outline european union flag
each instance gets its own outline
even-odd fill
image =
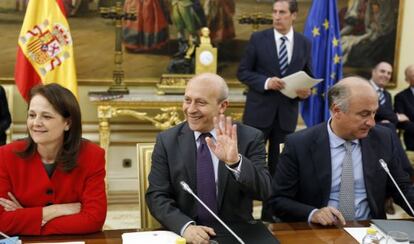
[[[342,54],[340,43],[340,39],[339,24],[336,4],[336,0],[313,0],[311,8],[309,12],[305,26],[304,35],[312,42],[312,56],[313,74],[315,78],[325,79],[312,90],[312,95],[302,103],[301,110],[302,116],[307,126],[309,127],[319,123],[325,121],[330,117],[327,96],[328,88],[342,78],[342,64],[341,60]]]

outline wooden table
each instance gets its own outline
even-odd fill
[[[268,226],[272,233],[282,244],[287,243],[295,243],[318,244],[325,243],[346,244],[359,243],[351,237],[342,227],[323,227],[315,225],[310,226],[306,223],[276,223]],[[84,241],[88,244],[108,243],[109,244],[122,244],[121,234],[128,232],[133,232],[138,231],[135,229],[122,230],[107,230],[102,232],[86,235],[76,235],[54,236],[38,237],[26,236],[22,236],[23,243],[30,242],[41,242],[45,243],[49,242],[68,241]],[[363,221],[365,222],[356,222],[348,224],[347,227],[365,227],[369,225],[369,222]]]

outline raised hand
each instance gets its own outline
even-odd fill
[[[229,116],[226,118],[222,113],[219,117],[215,117],[213,121],[214,121],[214,127],[216,131],[216,139],[215,143],[211,138],[206,138],[207,144],[212,152],[217,156],[219,160],[223,161],[230,166],[239,162],[239,157],[237,145],[237,125],[233,125],[231,117]]]

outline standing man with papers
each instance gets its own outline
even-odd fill
[[[293,31],[293,23],[296,18],[298,10],[298,5],[296,0],[276,0],[273,6],[272,14],[274,27],[260,32],[253,33],[246,49],[245,55],[241,61],[237,75],[239,80],[248,86],[247,100],[243,117],[243,122],[248,125],[252,126],[261,130],[265,136],[265,140],[269,140],[268,164],[270,173],[273,177],[279,154],[279,144],[284,142],[286,135],[295,131],[298,117],[298,100],[308,98],[311,93],[310,89],[300,89],[296,91],[298,97],[293,99],[285,96],[279,91],[284,88],[285,84],[282,78],[299,71],[305,71],[308,75],[312,76],[311,65],[311,49],[310,42],[301,34]],[[265,202],[262,213],[262,219],[268,221],[273,221],[272,217]]]

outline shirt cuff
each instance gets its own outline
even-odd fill
[[[195,221],[190,221],[184,225],[181,229],[180,231],[180,235],[183,236],[183,234],[187,227],[191,224],[195,224]]]
[[[237,163],[237,167],[231,167],[226,164],[225,165],[233,174],[236,178],[236,180],[239,178],[241,170],[242,160],[243,158],[241,154],[239,154],[240,161]]]
[[[268,83],[271,78],[267,78],[264,84],[264,90],[268,90]]]
[[[312,210],[308,217],[308,222],[310,225],[311,221],[313,214],[319,209],[315,209],[313,210]]]

